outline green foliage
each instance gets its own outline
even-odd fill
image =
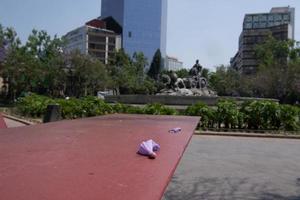
[[[197,103],[188,107],[185,111],[185,115],[194,116],[200,116],[201,118],[200,123],[202,128],[213,128],[216,114],[215,110],[203,103],[199,102],[200,103]]]
[[[227,67],[222,65],[216,68],[216,72],[212,72],[207,75],[208,77],[209,85],[212,89],[216,91],[219,96],[233,96],[239,91],[240,85],[240,81],[239,83],[240,78],[239,73],[232,69],[233,68]]]
[[[106,104],[103,100],[96,97],[90,96],[88,96],[81,99],[80,99],[82,103],[82,108],[85,115],[87,117],[102,115],[113,113],[113,109],[111,105]]]
[[[281,128],[284,130],[291,131],[300,130],[300,109],[294,106],[288,105],[282,105],[280,106],[281,114],[280,118],[281,122]]]
[[[34,117],[41,117],[45,114],[47,106],[50,104],[57,104],[61,106],[61,114],[64,119],[74,119],[84,117],[88,117],[107,114],[113,112],[113,108],[102,100],[95,97],[90,96],[80,99],[72,98],[68,99],[54,99],[44,96],[33,94],[31,94],[24,97],[19,98],[17,103],[17,107],[20,113]]]
[[[62,111],[62,117],[66,119],[74,119],[84,117],[89,117],[103,115],[111,113],[113,113],[113,108],[102,100],[96,97],[89,96],[79,99],[71,98],[67,100],[63,99],[56,100],[58,104],[61,105]]]
[[[116,105],[115,103],[112,107],[112,109],[113,109],[115,113],[126,113],[128,109],[129,106],[123,105],[125,104],[118,103]]]
[[[203,68],[202,71],[202,77],[203,77],[207,79],[209,79],[209,69],[205,68]]]
[[[176,72],[176,73],[179,79],[180,78],[185,78],[189,76],[189,71],[186,69],[181,69],[177,71]]]
[[[160,104],[154,103],[156,104],[149,104],[144,107],[143,112],[144,114],[159,115],[176,115],[177,113],[177,111],[175,109],[169,108]]]
[[[250,102],[246,102],[242,105],[241,110],[245,115],[245,124],[246,122],[248,128],[251,129],[267,129],[272,125],[270,124],[275,125],[275,120],[276,122],[279,116],[279,105],[276,103],[268,101],[248,101]]]
[[[285,105],[280,105],[277,103],[270,101],[250,101],[246,102],[239,106],[234,102],[229,100],[222,100],[218,102],[217,107],[212,108],[202,103],[198,103],[194,105],[188,107],[185,111],[185,115],[197,116],[201,116],[201,127],[205,129],[208,128],[213,128],[217,126],[220,128],[229,128],[233,129],[237,128],[241,129],[268,130],[275,130],[296,131],[300,131],[300,109],[295,106]]]
[[[12,100],[18,97],[22,92],[36,92],[40,94],[48,94],[52,95],[59,94],[64,87],[63,84],[64,80],[63,59],[61,52],[62,46],[63,45],[62,41],[55,36],[53,39],[44,31],[39,31],[33,30],[26,44],[22,46],[20,41],[15,31],[11,28],[7,28],[4,32],[4,40],[8,43],[7,46],[6,55],[0,72],[2,77],[6,78],[8,87],[7,99],[8,98]]]
[[[77,51],[74,51],[69,55],[68,60],[69,65],[68,72],[69,81],[67,85],[68,91],[67,95],[79,97],[91,95],[95,95],[96,91],[105,90],[109,86],[110,82],[108,71],[106,68],[99,60],[87,55],[84,55]]]
[[[216,72],[209,73],[209,85],[221,96],[244,96],[249,97],[270,98],[279,99],[281,103],[295,104],[295,103],[300,101],[300,43],[290,40],[284,41],[278,40],[270,36],[263,42],[255,47],[255,54],[258,60],[259,65],[255,72],[251,74],[240,74],[230,67],[220,66],[216,68]]]
[[[262,66],[269,67],[267,66],[285,65],[287,64],[287,60],[288,58],[297,59],[297,57],[295,53],[295,49],[293,50],[294,45],[295,45],[294,41],[288,40],[278,40],[271,35],[269,35],[265,42],[256,46],[255,52],[258,59],[262,68]]]
[[[23,46],[13,28],[5,28],[0,25],[0,76],[5,78],[7,90],[4,95],[10,101],[17,99],[23,92],[31,92],[56,98],[68,96],[77,97],[77,98],[90,95],[95,95],[97,91],[110,90],[118,91],[122,94],[153,94],[157,91],[154,81],[146,76],[144,70],[147,65],[147,60],[141,52],[134,54],[131,58],[122,50],[113,54],[108,65],[104,65],[100,60],[92,56],[84,55],[77,51],[71,52],[64,52],[63,50],[67,41],[56,36],[52,37],[45,31],[33,30],[25,44]],[[4,41],[7,48],[4,49]],[[3,52],[5,49],[5,57]]]
[[[294,103],[300,100],[300,84],[299,80],[300,76],[300,48],[299,43],[289,40],[285,41],[277,40],[270,35],[267,40],[262,44],[256,46],[256,56],[259,62],[259,67],[256,75],[253,80],[253,88],[256,88],[259,92],[258,94],[263,97],[267,97],[276,98],[281,100],[281,102],[290,103]]]
[[[156,80],[158,80],[159,77],[158,77],[160,73],[162,70],[162,62],[161,53],[159,49],[155,52],[153,59],[151,63],[150,68],[148,72],[148,76],[153,79]]]
[[[288,105],[280,105],[277,103],[269,101],[252,101],[246,102],[239,108],[235,102],[228,100],[220,100],[216,107],[210,107],[200,102],[187,108],[184,113],[186,115],[201,117],[201,127],[205,129],[208,128],[213,128],[217,126],[220,128],[224,127],[233,129],[238,128],[245,128],[259,130],[279,130],[296,131],[300,130],[300,108]],[[122,104],[109,105],[102,100],[95,97],[90,96],[78,99],[72,98],[68,99],[51,99],[51,98],[34,94],[30,94],[18,99],[17,106],[19,112],[24,115],[35,117],[39,117],[43,116],[48,104],[58,104],[61,106],[62,116],[65,119],[71,119],[109,114],[110,113],[145,114],[158,115],[176,115],[179,113],[174,109],[170,108],[160,104],[149,104],[142,108],[143,107],[130,106]]]
[[[4,30],[2,25],[0,23],[0,44],[2,47],[4,40]]]
[[[144,53],[134,53],[132,60],[123,50],[121,50],[115,54],[115,58],[111,60],[110,67],[109,66],[110,71],[110,75],[113,79],[113,84],[115,88],[118,88],[121,94],[151,94],[155,93],[156,89],[154,81],[146,76],[144,72],[144,69],[147,64],[147,60],[143,54]]]
[[[128,106],[128,107],[125,113],[130,114],[144,114],[144,110],[142,108],[133,106]]]
[[[112,106],[114,107],[112,107],[115,113],[120,113],[135,114],[142,114],[144,113],[142,108],[134,106],[130,106],[118,103],[114,105]]]
[[[50,104],[56,103],[55,102],[55,100],[49,98],[44,96],[33,94],[31,94],[24,97],[19,98],[17,102],[17,108],[20,113],[26,116],[39,117],[41,117],[46,111],[47,106]]]
[[[85,111],[83,110],[82,105],[80,100],[75,98],[71,98],[67,100],[63,99],[59,99],[56,101],[61,107],[61,114],[64,119],[74,119],[84,117],[84,115]]]
[[[216,115],[219,127],[221,127],[221,123],[225,125],[225,128],[236,128],[237,125],[239,125],[239,121],[241,120],[242,115],[239,115],[239,110],[237,105],[234,101],[228,100],[222,100],[217,103],[217,113]]]

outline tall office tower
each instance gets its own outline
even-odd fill
[[[264,42],[269,35],[271,35],[275,38],[279,40],[283,40],[294,39],[295,15],[295,8],[287,7],[279,7],[277,8],[272,8],[270,13],[246,14],[244,19],[243,26],[243,30],[240,36],[239,41],[239,49],[235,56],[231,60],[231,66],[235,69],[244,74],[250,74],[255,72],[258,65],[258,62],[255,56],[255,46]]]
[[[118,22],[120,26],[123,26],[124,12],[124,1],[126,0],[101,0],[101,17],[112,17]]]
[[[161,49],[162,57],[166,57],[166,44],[167,22],[167,0],[102,0],[102,10],[101,17],[107,17],[111,16],[122,26],[123,30],[122,37],[123,35],[122,42],[123,47],[128,54],[133,55],[134,52],[143,52],[147,58],[149,63],[151,62],[156,50]]]

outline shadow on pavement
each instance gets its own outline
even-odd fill
[[[266,183],[262,184],[251,184],[248,178],[235,178],[231,177],[225,178],[196,178],[191,182],[185,182],[180,180],[176,177],[172,177],[172,183],[169,187],[164,196],[163,200],[228,200],[255,200],[300,200],[300,187],[296,196],[284,196],[281,194],[279,194],[277,190],[269,186],[270,184]],[[300,177],[295,182],[296,186],[300,186]]]

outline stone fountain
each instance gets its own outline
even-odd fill
[[[184,78],[178,78],[177,74],[175,72],[171,72],[169,75],[165,74],[160,77],[160,82],[164,85],[164,89],[163,89],[156,95],[161,95],[182,96],[198,96],[213,97],[217,97],[217,93],[212,90],[208,88],[208,82],[206,78],[202,76],[202,71],[203,67],[199,64],[199,59],[198,61],[197,59],[195,64],[189,72],[189,76]]]

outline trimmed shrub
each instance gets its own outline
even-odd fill
[[[200,125],[202,128],[212,128],[214,125],[215,120],[215,116],[216,112],[212,108],[201,102],[200,102],[188,107],[185,111],[185,115],[194,116],[201,116]]]
[[[113,107],[103,101],[103,100],[96,97],[90,96],[89,96],[81,99],[80,98],[82,108],[84,113],[83,114],[84,117],[89,117],[103,115],[111,113],[113,113]]]
[[[228,100],[222,100],[217,103],[217,113],[216,115],[218,123],[218,126],[221,127],[222,123],[225,127],[226,128],[235,128],[239,125],[239,121],[243,121],[242,117],[244,116],[240,114],[239,115],[239,110],[237,105],[234,101]]]
[[[139,107],[134,106],[130,106],[118,103],[114,105],[113,104],[112,108],[115,114],[116,113],[120,113],[135,114],[143,114],[143,109]]]
[[[299,115],[300,113],[298,108],[293,106],[287,105],[282,105],[280,106],[281,114],[280,118],[281,122],[281,127],[283,130],[290,131],[296,131],[300,129],[300,122]]]
[[[233,101],[229,100],[222,100],[217,103],[217,107],[213,108],[206,105],[200,102],[187,108],[184,112],[185,115],[196,116],[201,116],[201,128],[215,128],[213,127],[237,128],[241,129],[245,128],[259,130],[275,130],[296,131],[300,131],[300,108],[296,106],[286,105],[279,105],[278,103],[270,101],[250,101],[243,103],[239,109],[238,105]],[[91,96],[79,99],[72,98],[67,100],[65,99],[52,99],[47,97],[34,94],[31,94],[18,99],[17,104],[17,108],[20,113],[26,116],[38,117],[42,117],[46,111],[47,106],[50,104],[57,104],[61,105],[61,112],[63,119],[71,119],[109,114],[110,113],[146,114],[159,115],[175,115],[179,113],[176,110],[165,106],[161,104],[147,104],[144,108],[132,106],[128,106],[123,104],[116,104],[112,106],[106,103],[102,100]]]
[[[24,97],[18,98],[17,103],[17,108],[18,110],[22,115],[34,117],[41,117],[46,111],[48,105],[51,104],[55,103],[55,100],[52,99],[44,96],[34,94],[30,94]]]
[[[128,106],[126,113],[129,114],[144,114],[144,112],[142,108],[133,106]]]
[[[161,104],[160,104],[154,103],[156,104],[148,104],[143,108],[143,112],[144,114],[161,115],[176,115],[177,113],[177,111],[175,109],[171,108],[169,108]]]
[[[250,101],[244,103],[241,108],[241,113],[242,111],[245,115],[245,123],[247,124],[247,128],[252,129],[279,129],[281,125],[280,114],[280,105],[277,103],[270,101]]]
[[[73,119],[80,118],[85,116],[85,110],[83,110],[81,103],[81,102],[79,99],[71,98],[67,100],[63,99],[59,99],[55,101],[61,106],[61,113],[63,118],[66,119]]]

